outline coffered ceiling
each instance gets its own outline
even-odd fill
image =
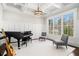
[[[3,8],[3,9],[7,10],[6,9],[10,10],[14,10],[15,11],[16,10],[22,13],[26,13],[32,15],[34,15],[34,11],[37,10],[38,4],[41,11],[43,11],[44,14],[41,16],[47,16],[51,14],[52,13],[57,13],[54,11],[58,11],[56,10],[61,11],[65,9],[66,9],[70,8],[68,9],[72,8],[79,7],[79,4],[77,3],[1,3],[1,4]]]

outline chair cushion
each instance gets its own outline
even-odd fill
[[[60,45],[65,45],[65,43],[61,41],[59,42],[54,42],[55,44]]]
[[[61,40],[53,40],[54,43],[63,43],[61,42],[65,43]]]

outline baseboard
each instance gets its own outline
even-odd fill
[[[68,46],[74,47],[75,48],[79,48],[79,47],[68,44]]]

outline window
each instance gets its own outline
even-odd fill
[[[61,34],[61,17],[54,17],[54,34],[62,35]]]
[[[62,15],[62,16],[55,16],[55,17],[53,17],[53,18],[49,19],[49,34],[54,34],[55,35],[56,34],[56,35],[61,35],[61,33],[63,33],[69,35],[69,36],[73,36],[73,29],[74,29],[74,13],[73,12],[67,13],[65,15]],[[61,29],[63,29],[61,30]],[[63,26],[62,25],[63,25]],[[61,27],[62,26],[62,27]]]
[[[53,34],[53,19],[49,19],[49,34]]]
[[[63,20],[63,30],[64,34],[66,34],[70,36],[73,36],[73,13],[70,13],[63,16],[64,17]]]

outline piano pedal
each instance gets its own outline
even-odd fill
[[[19,46],[18,49],[21,49]]]

